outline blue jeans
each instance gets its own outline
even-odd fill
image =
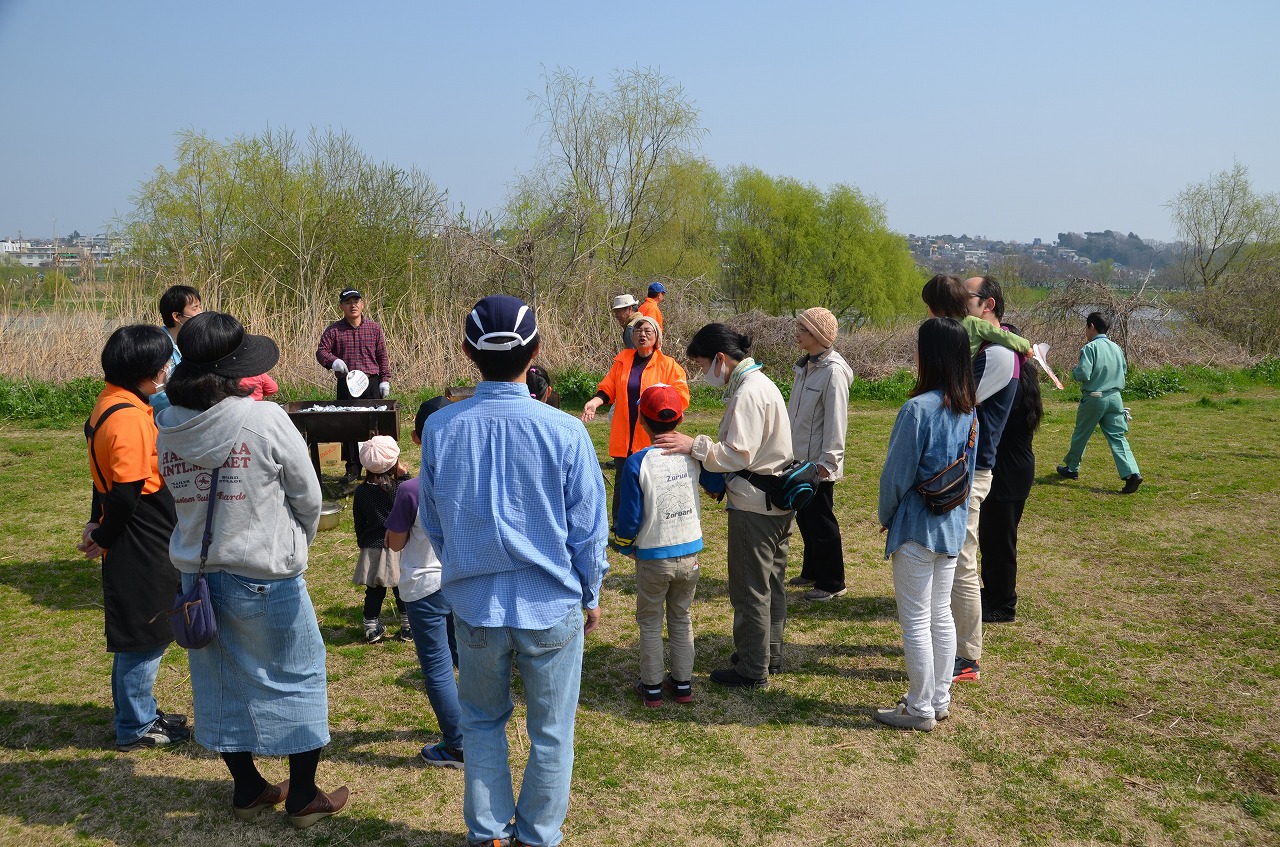
[[[167,645],[148,651],[114,653],[111,679],[116,743],[122,745],[129,744],[141,738],[158,717],[157,702],[152,691],[160,663]]]
[[[442,592],[438,590],[430,595],[405,603],[405,612],[409,620],[416,651],[423,676],[426,692],[440,727],[445,746],[459,748],[464,747],[457,684],[454,673],[453,658],[449,646],[447,622],[451,609]]]
[[[580,684],[584,640],[582,611],[574,607],[560,622],[543,631],[503,627],[472,627],[459,619],[454,619],[460,658],[459,695],[466,748],[464,815],[471,841],[516,837],[525,844],[554,847],[562,840],[561,826],[567,812],[574,757],[574,728]],[[526,726],[530,748],[518,804],[513,798],[506,726],[513,712],[511,673],[513,658],[523,681],[526,703]]]

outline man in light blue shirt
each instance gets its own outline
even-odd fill
[[[473,397],[433,414],[422,433],[420,519],[442,562],[442,589],[453,610],[459,655],[458,690],[465,750],[464,814],[470,844],[557,846],[568,804],[573,761],[574,726],[585,635],[597,626],[608,530],[603,480],[592,442],[580,420],[530,398],[524,374],[538,350],[539,338],[533,310],[515,297],[496,295],[482,299],[466,318],[463,350],[483,375]],[[513,660],[524,683],[530,751],[518,803],[514,798],[505,729],[513,708],[510,685]]]

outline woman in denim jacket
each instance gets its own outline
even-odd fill
[[[966,331],[953,318],[930,318],[918,330],[917,383],[895,421],[880,482],[878,513],[883,532],[887,532],[886,557],[892,560],[895,595],[903,636],[909,683],[908,694],[893,707],[876,710],[875,719],[893,727],[928,731],[948,716],[956,635],[949,601],[957,557],[966,535],[966,502],[941,515],[934,515],[914,486],[937,475],[967,449],[976,405],[976,393]],[[969,471],[971,482],[974,464],[970,460]]]

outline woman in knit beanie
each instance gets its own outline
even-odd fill
[[[811,461],[818,465],[821,479],[814,500],[796,514],[796,524],[804,540],[803,566],[800,575],[789,581],[792,585],[809,587],[803,598],[814,601],[828,601],[845,593],[843,550],[839,527],[833,511],[834,483],[842,476],[847,426],[849,391],[853,376],[851,368],[833,346],[840,327],[836,318],[827,308],[813,307],[797,315],[797,344],[805,353],[794,365],[795,374],[788,407],[795,459]]]

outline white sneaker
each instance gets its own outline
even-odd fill
[[[896,728],[917,730],[927,732],[932,731],[936,725],[935,717],[920,717],[910,714],[904,702],[900,702],[893,707],[876,709],[873,716],[879,722]]]

